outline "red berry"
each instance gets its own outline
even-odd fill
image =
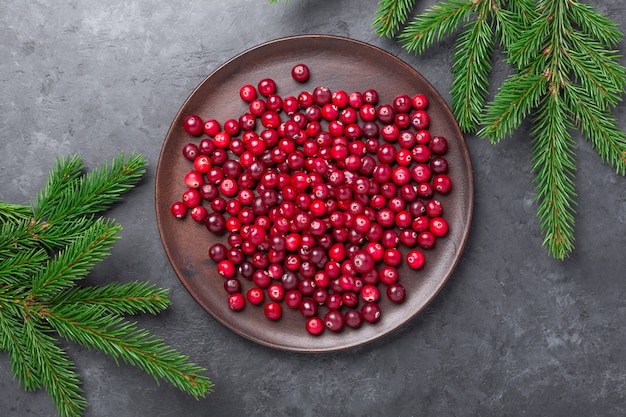
[[[333,332],[341,332],[344,327],[344,318],[340,311],[332,310],[327,312],[324,316],[324,326]]]
[[[393,283],[387,287],[386,294],[388,299],[393,302],[399,304],[405,301],[406,295],[406,291],[403,285],[399,283]]]
[[[271,96],[269,95],[275,94],[277,88],[276,84],[274,80],[269,78],[264,78],[259,82],[257,87],[260,94],[266,97]]]
[[[264,306],[264,313],[267,318],[273,321],[279,320],[282,314],[282,308],[280,304],[274,301],[271,301]]]
[[[233,293],[228,296],[228,304],[231,310],[235,311],[239,311],[243,309],[245,305],[245,300],[242,294],[240,293]]]
[[[265,297],[262,289],[257,287],[251,287],[246,293],[246,297],[248,301],[249,302],[254,305],[258,305],[262,303],[263,302]]]
[[[381,316],[381,311],[379,305],[375,303],[367,303],[362,306],[361,310],[361,314],[364,320],[370,323],[375,323],[379,321]]]
[[[253,85],[247,84],[240,88],[240,96],[242,100],[249,103],[256,98],[257,93],[255,88]]]
[[[422,268],[425,262],[425,258],[422,252],[418,250],[412,250],[407,253],[406,258],[407,264],[410,268],[414,269],[418,269]]]
[[[171,208],[171,212],[176,218],[180,219],[184,217],[187,211],[187,209],[186,205],[181,202],[176,202],[172,204]]]
[[[183,121],[183,128],[186,133],[193,136],[196,136],[203,132],[203,121],[198,115],[192,114],[185,117]]]
[[[431,220],[429,226],[429,230],[433,235],[437,237],[441,237],[446,235],[448,231],[448,224],[446,220],[442,217],[436,217]]]
[[[428,100],[426,96],[422,94],[416,94],[411,100],[411,104],[414,109],[419,110],[425,110],[428,106]]]
[[[310,76],[310,71],[307,65],[303,64],[296,64],[292,69],[291,74],[294,80],[300,83],[305,83],[303,82],[309,81],[308,80]]]
[[[306,331],[312,335],[319,335],[323,332],[324,328],[324,324],[321,318],[314,316],[315,317],[310,317],[306,322]]]

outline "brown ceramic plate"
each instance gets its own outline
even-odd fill
[[[275,40],[251,49],[231,59],[206,78],[192,93],[175,117],[162,147],[156,175],[156,211],[158,226],[165,251],[179,279],[195,300],[218,321],[238,334],[260,344],[279,349],[302,352],[325,352],[342,350],[371,342],[393,331],[420,313],[443,287],[451,275],[462,253],[469,231],[473,208],[473,179],[470,158],[464,139],[451,112],[437,91],[414,69],[398,58],[376,47],[357,41],[328,35],[306,35]],[[183,118],[192,113],[222,121],[245,112],[248,106],[239,98],[239,87],[249,83],[254,85],[265,76],[276,80],[281,96],[296,95],[301,91],[322,85],[351,92],[374,88],[380,93],[380,103],[390,103],[396,95],[423,93],[429,98],[430,130],[432,134],[446,136],[449,142],[448,158],[453,186],[452,192],[440,198],[450,227],[449,235],[439,239],[435,248],[426,252],[426,266],[418,272],[401,267],[401,281],[408,291],[405,303],[396,305],[384,300],[380,303],[383,315],[376,325],[365,325],[359,330],[346,329],[337,335],[327,331],[317,337],[309,335],[304,328],[305,320],[301,315],[285,306],[283,317],[275,323],[265,318],[261,308],[249,305],[241,312],[232,312],[227,305],[222,277],[216,273],[215,265],[207,257],[208,247],[214,242],[225,239],[214,237],[205,228],[189,219],[177,220],[170,213],[170,204],[179,199],[185,188],[183,177],[192,165],[182,157],[181,150],[186,143],[199,140],[187,136],[181,127]],[[297,84],[291,77],[291,68],[298,63],[305,63],[311,68],[311,77],[307,84]]]

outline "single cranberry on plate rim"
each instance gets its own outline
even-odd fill
[[[351,331],[383,321],[386,311],[412,297],[403,283],[418,279],[428,265],[429,251],[436,251],[436,241],[449,233],[444,208],[445,196],[453,190],[449,172],[454,169],[446,158],[450,142],[431,128],[427,96],[419,92],[399,92],[387,103],[376,89],[365,87],[360,91],[332,90],[323,84],[285,94],[271,77],[241,85],[238,96],[243,103],[241,112],[221,121],[210,115],[189,114],[184,117],[183,130],[190,138],[180,153],[191,165],[182,181],[186,191],[174,198],[170,208],[171,214],[182,221],[187,215],[220,240],[208,248],[207,256],[216,266],[217,273],[224,277],[223,289],[229,309],[240,312],[247,304],[278,326],[285,314],[300,314],[304,330],[313,336]],[[311,69],[303,62],[292,67],[291,76],[302,87],[311,79]]]

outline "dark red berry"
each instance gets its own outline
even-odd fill
[[[308,80],[310,76],[310,71],[308,66],[304,64],[296,64],[292,69],[291,74],[294,80],[300,83],[305,83],[303,82],[309,81]]]

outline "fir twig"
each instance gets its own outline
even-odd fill
[[[76,342],[87,348],[93,347],[109,355],[115,359],[122,359],[127,363],[141,368],[157,380],[162,379],[198,398],[204,396],[207,389],[207,383],[194,375],[203,369],[187,362],[187,357],[182,356],[176,351],[164,344],[162,340],[152,336],[146,331],[137,328],[135,324],[127,321],[117,315],[105,313],[104,309],[93,307],[78,310],[67,306],[60,306],[47,313],[46,318],[62,337]]]
[[[496,143],[511,135],[528,116],[533,122],[533,167],[539,204],[538,213],[549,254],[562,260],[573,251],[575,202],[573,140],[570,129],[578,128],[604,161],[608,162],[620,175],[626,175],[626,136],[617,126],[617,120],[611,111],[622,99],[626,86],[626,68],[619,63],[620,54],[612,48],[624,38],[617,24],[591,7],[576,0],[446,0],[438,3],[412,18],[397,38],[409,53],[420,54],[444,38],[458,33],[454,51],[451,92],[452,108],[462,130],[468,132],[474,131]],[[516,73],[506,79],[491,102],[486,104],[492,56],[497,41]],[[380,2],[378,13],[385,13],[389,4]],[[409,6],[413,2],[404,0],[402,4]]]
[[[533,114],[533,167],[539,204],[538,212],[549,253],[560,260],[567,257],[574,248],[575,196],[574,177],[575,173],[574,144],[569,130],[575,126],[583,133],[603,160],[612,165],[618,174],[626,174],[626,136],[617,127],[617,121],[610,111],[621,100],[626,82],[626,69],[617,62],[619,55],[609,48],[621,35],[610,21],[575,0],[537,1],[537,16],[516,42],[511,43],[509,60],[520,71],[504,83],[493,102],[488,106],[484,120],[485,126],[479,133],[495,142],[512,133],[526,115]]]
[[[442,2],[432,6],[423,13],[416,16],[404,29],[397,39],[409,53],[421,54],[428,48],[455,32],[463,23],[467,22],[474,11],[474,7],[470,1],[452,0],[448,2]]]
[[[99,349],[118,360],[140,367],[158,380],[165,380],[196,398],[211,392],[212,382],[200,374],[203,370],[166,344],[125,319],[123,315],[143,313],[155,314],[168,307],[167,290],[146,283],[134,282],[124,284],[114,283],[102,286],[79,287],[78,283],[100,262],[108,255],[121,226],[112,220],[96,217],[97,213],[107,208],[138,182],[145,170],[145,162],[140,155],[126,159],[121,154],[110,163],[83,175],[83,164],[77,157],[61,158],[51,171],[45,186],[37,195],[36,204],[32,207],[0,202],[0,349],[7,352],[11,361],[11,370],[18,382],[27,390],[46,388],[61,416],[80,416],[86,405],[73,362],[57,344],[55,334],[86,347]]]
[[[532,132],[534,138],[533,143],[533,170],[536,174],[536,198],[539,202],[538,214],[541,222],[541,227],[545,234],[544,244],[548,247],[550,254],[558,259],[563,259],[574,247],[573,231],[574,227],[574,201],[576,194],[573,180],[575,172],[575,165],[574,154],[575,144],[568,130],[571,126],[567,122],[570,118],[569,110],[562,97],[556,92],[547,96],[541,104],[535,119],[535,125]]]
[[[410,12],[415,4],[416,0],[379,0],[378,8],[372,23],[375,33],[382,37],[390,37],[394,36],[401,26],[408,18]]]
[[[37,298],[41,298],[55,296],[59,291],[72,286],[75,282],[84,278],[93,267],[107,256],[114,242],[119,238],[116,234],[122,228],[111,221],[99,219],[94,222],[93,226],[88,229],[85,234],[70,244],[53,259],[48,262],[32,279],[32,295]]]
[[[49,204],[44,198],[37,202],[43,206],[35,208],[35,220],[45,219],[49,224],[62,219],[67,219],[101,212],[109,208],[112,204],[121,200],[121,195],[135,186],[145,173],[146,162],[141,155],[133,154],[127,159],[121,154],[109,163],[105,164],[82,176],[76,181],[69,181],[59,194],[55,194],[56,204]]]
[[[80,309],[86,306],[98,306],[111,313],[122,315],[144,313],[155,314],[169,307],[168,291],[146,283],[134,282],[122,284],[115,282],[104,286],[94,286],[79,288],[74,288],[61,292],[52,302],[52,306],[67,306],[72,309]]]

